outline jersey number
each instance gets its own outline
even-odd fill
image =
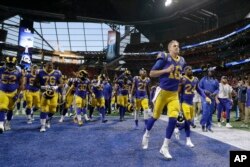
[[[53,76],[44,76],[43,79],[45,79],[45,85],[55,86],[56,82],[56,78]]]
[[[185,94],[194,94],[195,89],[195,85],[193,88],[191,84],[187,84],[185,87]]]
[[[4,74],[2,74],[1,80],[3,84],[15,84],[15,82],[17,79],[18,78],[14,75]]]
[[[170,73],[169,78],[173,79],[180,80],[181,68],[180,66],[175,66],[175,67],[174,71]]]

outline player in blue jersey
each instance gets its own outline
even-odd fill
[[[179,43],[173,39],[168,45],[168,49],[169,53],[161,52],[157,55],[157,60],[150,72],[150,77],[159,77],[160,81],[159,88],[155,94],[154,103],[153,116],[148,120],[147,127],[142,140],[142,145],[143,149],[148,149],[149,137],[150,137],[149,133],[153,126],[155,122],[160,116],[162,112],[164,107],[167,106],[168,112],[169,121],[166,130],[166,135],[162,146],[160,152],[164,157],[168,159],[173,159],[169,151],[169,143],[173,132],[176,125],[178,115],[180,111],[179,99],[178,92],[178,87],[181,76],[181,73],[185,65],[185,61],[183,57],[179,56],[180,49],[179,48]]]
[[[134,99],[130,99],[131,104],[132,103],[135,103],[134,117],[135,121],[135,129],[138,129],[138,125],[139,111],[140,113],[142,107],[143,111],[144,119],[146,127],[149,116],[149,105],[150,89],[149,91],[150,78],[147,77],[147,73],[145,69],[140,69],[139,74],[139,76],[135,76],[133,79],[133,83],[131,91],[131,97],[134,96],[135,97],[135,101],[132,100]]]
[[[214,68],[210,67],[208,70],[208,75],[205,76],[200,80],[199,85],[201,89],[203,89],[207,97],[208,97],[211,99],[211,103],[208,103],[205,98],[201,98],[202,102],[202,117],[200,123],[202,127],[202,131],[205,132],[209,131],[212,132],[214,131],[211,129],[212,123],[212,115],[215,109],[215,98],[217,95],[219,91],[219,84],[218,80],[214,77]]]
[[[125,114],[128,104],[129,95],[132,84],[132,79],[130,71],[126,69],[123,74],[122,74],[117,78],[115,82],[116,82],[116,90],[115,90],[117,97],[117,103],[119,106],[120,121],[123,121],[124,119]]]
[[[193,103],[194,93],[195,89],[199,94],[210,102],[210,99],[205,96],[204,91],[200,89],[198,84],[199,82],[198,78],[193,76],[192,67],[190,66],[186,66],[184,69],[185,74],[181,79],[178,90],[180,97],[181,106],[184,116],[185,119],[184,124],[176,125],[179,127],[175,129],[176,138],[179,139],[179,130],[184,129],[185,129],[186,137],[186,145],[189,147],[194,147],[190,137],[190,126],[195,115],[194,110]]]
[[[105,118],[105,101],[103,91],[104,85],[103,81],[105,80],[105,76],[101,74],[100,74],[97,79],[92,80],[92,90],[94,94],[94,97],[96,101],[96,105],[98,110],[101,115],[102,119],[102,123],[106,123],[108,121]]]
[[[31,70],[31,72],[26,74],[24,78],[25,92],[25,96],[27,104],[26,108],[27,122],[29,124],[33,123],[32,122],[32,112],[35,111],[40,108],[40,93],[39,88],[38,88],[34,86],[34,82],[36,75],[36,71],[38,68],[38,66],[36,65],[32,65]]]
[[[89,120],[86,113],[87,99],[87,95],[88,93],[92,94],[93,93],[90,89],[90,80],[86,77],[88,77],[88,72],[85,70],[80,70],[78,73],[78,79],[74,81],[74,82],[71,87],[67,93],[67,94],[70,93],[71,90],[74,90],[75,97],[76,111],[76,117],[78,125],[81,126],[83,125],[83,122],[81,118],[81,115],[82,113],[85,118],[85,120]]]
[[[62,87],[63,86],[63,82],[61,77],[62,75],[60,71],[58,70],[54,70],[54,67],[52,62],[47,62],[45,65],[44,69],[38,70],[36,74],[35,83],[34,85],[40,88],[42,93],[41,100],[41,110],[40,117],[41,127],[40,132],[45,132],[47,128],[45,127],[50,128],[50,124],[52,117],[55,113],[57,108],[58,102],[58,87]]]
[[[77,79],[78,81],[78,78],[69,78],[68,80],[64,80],[63,89],[63,100],[64,104],[62,114],[61,112],[61,117],[59,121],[61,124],[64,120],[65,116],[67,113],[69,108],[72,106],[74,98],[75,88],[73,87],[72,86]]]
[[[12,118],[14,106],[20,92],[20,91],[24,89],[23,82],[23,76],[21,70],[16,67],[17,60],[16,57],[12,57],[8,56],[5,59],[5,64],[4,66],[0,68],[0,133],[2,133],[5,129],[6,131],[11,129],[10,124],[10,122]],[[5,113],[7,113],[7,119],[4,126],[5,117]]]

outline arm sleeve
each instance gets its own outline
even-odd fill
[[[156,63],[154,65],[151,70],[159,70],[163,68],[164,64],[164,60],[162,59],[158,59]]]
[[[214,92],[212,93],[215,95],[219,93],[219,83],[216,79],[216,88]]]

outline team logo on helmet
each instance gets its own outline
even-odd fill
[[[17,61],[16,57],[7,56],[5,60],[6,67],[9,69],[15,69]]]
[[[185,120],[184,117],[183,112],[179,112],[177,119],[177,123],[179,124],[183,124]]]
[[[134,110],[134,108],[132,104],[130,102],[127,107],[127,111],[130,113],[132,113]]]

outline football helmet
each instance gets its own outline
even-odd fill
[[[143,68],[139,70],[139,74],[142,75],[146,75],[147,72],[145,72],[147,71]]]
[[[134,110],[134,108],[132,104],[130,102],[127,107],[127,111],[130,113],[132,113]]]
[[[66,75],[62,75],[62,79],[65,80],[67,80],[67,76]]]
[[[179,124],[183,124],[185,120],[183,112],[179,112],[177,119],[177,123]]]
[[[14,70],[16,67],[17,61],[16,57],[8,56],[5,58],[5,64],[7,69],[12,70]]]
[[[85,80],[88,76],[88,72],[85,70],[80,70],[78,73],[78,75],[81,80]]]

